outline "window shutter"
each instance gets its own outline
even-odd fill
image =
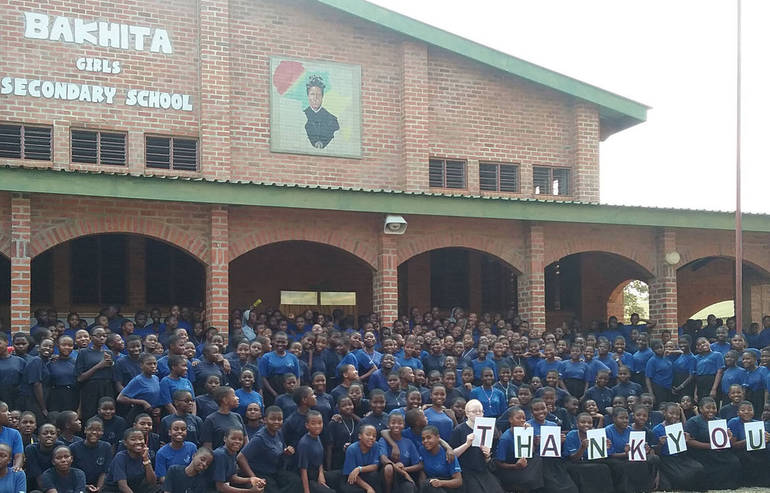
[[[146,161],[146,166],[150,168],[170,169],[171,157],[171,139],[166,137],[146,137],[145,147]]]
[[[24,148],[24,159],[44,160],[51,161],[51,152],[52,136],[50,127],[35,127],[23,126]]]
[[[501,164],[500,167],[500,177],[499,181],[500,191],[509,192],[518,192],[519,188],[518,179],[518,166]]]
[[[126,165],[126,135],[121,133],[112,133],[100,132],[100,160],[101,164],[110,165]]]
[[[479,168],[480,190],[497,191],[498,179],[498,164],[479,163]]]
[[[173,138],[173,169],[178,170],[193,171],[197,171],[197,140],[191,139],[187,139]]]
[[[452,161],[446,160],[446,187],[451,188],[462,189],[466,188],[465,181],[465,161]]]
[[[442,188],[444,185],[444,164],[443,160],[429,160],[429,186],[431,187]]]
[[[0,157],[20,159],[22,156],[22,140],[21,125],[9,125],[0,125]]]
[[[72,162],[83,163],[98,164],[98,133],[94,131],[89,131],[73,130],[71,133],[71,144]]]

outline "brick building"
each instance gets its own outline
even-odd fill
[[[129,0],[120,3],[53,0],[40,5],[2,0],[0,15],[0,215],[0,319],[16,330],[28,329],[31,310],[49,306],[92,314],[107,303],[121,303],[124,312],[176,303],[204,307],[210,324],[225,328],[230,308],[247,306],[259,297],[267,305],[299,310],[301,306],[341,306],[357,315],[377,311],[385,322],[412,308],[463,306],[475,312],[514,309],[538,328],[574,317],[587,321],[619,312],[619,293],[630,280],[643,280],[650,285],[651,317],[670,329],[710,303],[732,298],[733,216],[724,213],[599,205],[599,142],[646,119],[646,106],[358,0]],[[770,217],[745,216],[745,321],[770,311]],[[408,223],[406,234],[383,234],[386,215],[396,215]],[[311,91],[321,92],[323,108],[310,100]]]

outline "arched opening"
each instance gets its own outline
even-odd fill
[[[446,312],[456,305],[472,312],[504,313],[510,309],[517,309],[517,286],[516,281],[518,272],[507,263],[495,256],[471,249],[450,247],[432,250],[419,254],[400,264],[398,268],[399,313],[408,313],[411,307],[417,307],[424,312],[435,306]]]
[[[261,246],[230,261],[229,290],[231,307],[248,307],[258,299],[262,299],[262,306],[280,308],[282,312],[298,314],[307,309],[331,314],[335,307],[357,320],[358,315],[371,313],[373,304],[373,271],[367,262],[341,249],[320,243],[304,241],[287,241]]]
[[[10,287],[10,260],[5,256],[0,254],[0,328],[7,331],[10,326],[10,296],[11,292]]]
[[[727,318],[735,316],[735,308],[733,299],[730,299],[710,304],[697,312],[688,317],[688,319],[699,320],[705,323],[709,315],[713,314],[716,318],[720,318],[725,322]]]
[[[632,260],[615,254],[604,252],[585,252],[569,255],[545,267],[546,327],[551,328],[557,326],[564,322],[570,323],[573,318],[580,320],[584,326],[596,320],[604,323],[609,315],[616,315],[619,319],[624,315],[621,309],[625,297],[623,290],[633,280],[648,281],[652,276],[646,269]]]
[[[612,316],[616,316],[621,323],[625,323],[629,322],[631,314],[635,313],[639,314],[642,319],[648,319],[649,315],[649,287],[647,283],[638,279],[636,280],[627,280],[622,282],[610,293],[607,304],[605,320]]]
[[[694,260],[678,268],[677,273],[678,315],[680,325],[686,321],[688,317],[713,304],[727,300],[735,300],[735,261],[732,257],[712,256]],[[743,326],[748,327],[751,322],[759,322],[763,314],[770,313],[770,273],[744,260],[743,267]]]
[[[70,311],[75,311],[87,318],[95,316],[103,306],[114,304],[121,306],[123,316],[131,318],[136,311],[149,309],[154,306],[165,307],[175,304],[192,308],[202,308],[205,300],[205,268],[198,260],[180,248],[156,239],[135,234],[109,233],[83,236],[59,244],[33,257],[31,268],[31,309],[55,307],[62,319]]]

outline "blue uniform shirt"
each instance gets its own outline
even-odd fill
[[[149,377],[141,374],[133,378],[124,388],[121,393],[125,396],[134,399],[140,399],[149,402],[152,407],[158,407],[161,405],[160,400],[160,383],[156,374]]]
[[[716,375],[719,369],[724,368],[724,356],[720,353],[709,351],[711,352],[696,355],[696,375],[700,376],[707,375]]]
[[[360,447],[360,442],[356,442],[349,445],[345,453],[345,458],[342,472],[344,475],[348,475],[356,468],[360,466],[366,466],[379,463],[381,452],[379,444],[375,442],[369,451],[364,454]]]
[[[505,402],[505,397],[501,391],[493,387],[490,390],[480,386],[472,389],[470,394],[471,398],[479,400],[482,404],[485,417],[498,417],[507,409],[507,402]]]
[[[645,375],[654,383],[665,388],[670,389],[673,381],[673,362],[668,358],[664,357],[660,357],[656,355],[648,360],[646,367]]]
[[[461,468],[458,460],[455,456],[454,462],[448,463],[446,459],[446,452],[440,445],[436,453],[428,452],[421,444],[419,448],[420,459],[423,464],[425,473],[428,478],[447,478],[456,473],[461,472]]]

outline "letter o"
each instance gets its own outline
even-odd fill
[[[168,93],[162,92],[159,96],[159,102],[160,106],[164,109],[169,109],[171,105],[171,97]]]
[[[728,439],[728,435],[725,429],[721,428],[714,428],[712,431],[711,438],[712,442],[716,447],[720,448],[724,448],[727,444]],[[720,434],[722,437],[722,441],[721,443],[717,441],[717,434]]]
[[[175,93],[171,95],[171,104],[172,108],[176,110],[180,110],[182,107],[183,103],[182,96],[179,94]]]

